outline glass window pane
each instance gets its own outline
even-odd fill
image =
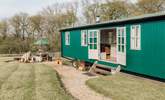
[[[125,49],[123,44],[122,47],[122,52],[125,52]]]
[[[93,49],[93,45],[91,43],[90,45],[90,49]]]
[[[136,37],[135,39],[136,43],[135,47],[136,46],[137,49],[138,47],[138,38]]]
[[[97,38],[94,38],[94,43],[97,43]]]
[[[84,45],[87,45],[87,34],[85,32],[84,37]]]
[[[121,29],[120,34],[122,37],[123,35],[123,29]]]
[[[93,38],[90,38],[90,43],[93,43]]]
[[[140,34],[140,25],[134,25],[130,28],[132,28],[131,37],[133,37],[131,43],[131,49],[136,49],[136,50],[140,49],[140,40],[139,42]]]
[[[94,37],[97,37],[97,32],[95,30],[94,35]]]
[[[97,44],[94,44],[94,49],[97,49]]]
[[[70,45],[70,34],[71,33],[67,32],[65,34],[65,43],[66,45]]]
[[[94,33],[90,32],[90,38],[94,35],[92,34]]]
[[[119,28],[118,32],[118,36],[120,36],[120,32],[121,33]]]
[[[124,42],[124,37],[122,37],[122,44],[126,44]]]
[[[120,37],[118,37],[118,44],[121,44],[120,39]]]

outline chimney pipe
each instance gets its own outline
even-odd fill
[[[98,16],[100,15],[96,16],[96,23],[100,23],[100,16]]]

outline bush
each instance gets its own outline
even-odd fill
[[[24,41],[17,39],[11,38],[9,38],[2,41],[1,39],[0,43],[1,47],[0,45],[0,53],[3,54],[8,54],[21,53],[26,52],[30,50],[30,46],[28,41]]]

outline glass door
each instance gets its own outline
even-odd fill
[[[118,27],[117,30],[117,62],[122,65],[126,65],[126,27]]]
[[[88,58],[91,59],[99,59],[99,49],[100,45],[99,47],[100,40],[99,42],[100,38],[99,35],[100,37],[99,32],[100,34],[99,30],[89,30],[88,33]]]

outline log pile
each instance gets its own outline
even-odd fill
[[[24,54],[23,55],[21,58],[20,62],[29,63],[31,59],[31,52],[28,52]]]
[[[37,55],[32,55],[32,53],[30,51],[24,54],[23,55],[19,60],[20,62],[27,63],[41,62],[44,61],[51,61],[52,60],[52,56],[51,58],[48,54],[44,53],[40,53]]]

